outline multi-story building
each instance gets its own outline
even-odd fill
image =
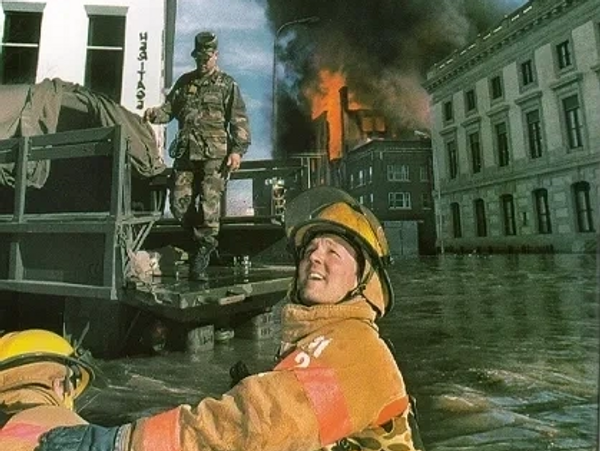
[[[141,113],[146,107],[160,103],[164,97],[164,89],[172,84],[172,66],[176,8],[176,0],[108,0],[93,2],[78,0],[48,0],[44,1],[22,0],[0,2],[0,84],[36,83],[46,78],[57,78],[82,85],[94,91],[105,94],[131,111]]]
[[[600,2],[593,0],[532,0],[505,18],[494,28],[436,65],[429,71],[425,85],[432,97],[432,135],[434,158],[436,216],[438,225],[438,244],[442,249],[458,251],[537,251],[578,252],[595,250],[597,241],[600,166]]]
[[[427,254],[435,252],[435,220],[433,211],[431,157],[431,144],[429,139],[417,140],[372,140],[344,154],[342,167],[343,179],[343,188],[357,199],[362,204],[370,208],[383,223],[392,255]]]
[[[389,242],[392,255],[401,255],[427,254],[435,252],[435,225],[432,197],[431,142],[425,135],[418,139],[413,131],[392,130],[383,114],[376,109],[350,105],[348,89],[344,86],[340,91],[341,121],[339,143],[340,153],[339,158],[330,163],[331,181],[351,194],[362,204],[370,208],[382,222]]]

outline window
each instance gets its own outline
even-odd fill
[[[366,183],[368,184],[372,183],[373,171],[373,167],[371,166],[369,166],[367,172],[367,178]]]
[[[476,100],[476,94],[474,89],[471,89],[465,92],[465,109],[467,112],[471,112],[476,110],[477,105]]]
[[[353,188],[354,186],[354,175],[352,172],[350,175],[350,181],[349,179],[350,184],[350,188]]]
[[[451,179],[455,179],[458,174],[458,159],[456,141],[454,140],[449,140],[446,144],[448,159],[448,163],[449,175]]]
[[[444,122],[447,123],[453,121],[454,117],[453,106],[452,100],[444,102],[443,107],[443,112]]]
[[[420,181],[423,182],[429,182],[430,180],[429,167],[427,166],[420,166],[419,170],[420,174]]]
[[[590,198],[590,186],[588,182],[578,182],[573,185],[573,188],[578,232],[593,232],[594,230],[592,205]]]
[[[472,171],[474,173],[478,173],[481,171],[482,165],[481,144],[480,141],[480,135],[479,131],[468,134],[468,143],[471,155]]]
[[[362,169],[360,169],[358,173],[358,177],[357,186],[361,186],[365,185],[365,171]]]
[[[411,209],[411,196],[410,192],[389,192],[388,195],[388,205],[389,209],[396,210],[406,210]]]
[[[374,207],[373,206],[373,193],[369,193],[369,194],[359,196],[358,200],[360,204],[370,208]]]
[[[509,149],[509,144],[507,126],[506,122],[501,122],[494,125],[496,144],[498,158],[498,162],[499,166],[503,167],[508,165],[510,160]]]
[[[85,86],[92,90],[106,95],[119,104],[121,98],[121,92],[123,69],[124,43],[125,37],[125,16],[109,15],[89,15],[88,43],[86,61]]]
[[[521,77],[521,83],[524,87],[534,83],[535,79],[534,77],[533,62],[531,59],[525,61],[520,65]]]
[[[409,176],[409,166],[407,165],[392,164],[387,166],[388,181],[410,181]]]
[[[487,236],[487,222],[485,208],[485,204],[483,199],[476,199],[474,202],[476,234],[479,237],[483,237]]]
[[[556,46],[557,62],[559,69],[563,69],[567,68],[572,65],[573,61],[572,60],[571,45],[569,39],[560,43]]]
[[[421,196],[421,204],[423,209],[431,209],[433,204],[432,201],[431,194],[429,193],[422,193]]]
[[[574,94],[562,100],[567,138],[568,147],[571,149],[579,148],[583,146],[583,123],[578,95]]]
[[[498,99],[502,97],[503,97],[503,89],[502,80],[501,76],[496,76],[491,79],[490,83],[491,95],[491,99],[494,100]]]
[[[460,208],[459,204],[455,202],[450,204],[451,213],[452,229],[452,233],[454,238],[462,238],[462,228],[461,223]]]
[[[1,84],[32,84],[36,81],[42,13],[38,12],[27,12],[6,10],[1,55]]]
[[[501,198],[501,204],[502,212],[504,227],[504,234],[508,236],[516,235],[516,222],[513,195],[502,195]]]
[[[537,221],[537,227],[538,233],[543,234],[550,234],[552,231],[550,213],[548,201],[548,193],[546,189],[538,189],[533,192],[534,196],[535,210]]]
[[[527,112],[525,115],[526,128],[528,145],[530,157],[533,159],[538,158],[542,156],[542,136],[540,116],[540,111],[537,109]]]

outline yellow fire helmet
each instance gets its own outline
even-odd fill
[[[289,203],[285,213],[285,224],[289,247],[297,263],[300,259],[302,250],[316,234],[327,233],[337,233],[363,252],[364,265],[358,290],[378,312],[381,317],[392,309],[394,302],[394,292],[385,267],[391,262],[388,243],[382,225],[371,211],[357,202],[351,195],[338,188],[320,186],[308,190],[300,194]]]
[[[7,333],[0,338],[0,372],[13,368],[31,363],[49,361],[63,364],[72,370],[71,380],[74,390],[71,398],[76,399],[88,388],[95,377],[95,372],[90,362],[86,361],[86,356],[77,350],[65,339],[59,335],[49,331],[40,329],[32,329],[23,331]]]

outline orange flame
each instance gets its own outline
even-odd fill
[[[324,113],[326,114],[328,129],[328,137],[327,148],[329,159],[334,160],[342,157],[342,142],[343,138],[342,107],[340,96],[340,90],[347,85],[344,75],[340,72],[334,72],[325,69],[320,71],[317,86],[309,88],[305,92],[306,97],[311,101],[311,110],[312,119],[315,120]],[[363,107],[351,97],[350,93],[348,101],[348,109],[359,109]]]
[[[327,144],[327,149],[330,161],[341,157],[342,125],[339,91],[345,84],[345,79],[342,73],[325,70],[321,70],[319,73],[318,85],[307,90],[305,94],[311,103],[312,115],[313,120],[326,111],[329,131],[329,141]]]

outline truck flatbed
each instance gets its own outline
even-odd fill
[[[133,306],[143,308],[175,321],[185,322],[202,320],[208,322],[219,316],[263,310],[280,301],[289,286],[294,270],[293,266],[270,266],[262,265],[250,268],[245,274],[240,268],[229,266],[208,268],[209,282],[189,281],[187,277],[187,265],[183,265],[177,275],[155,277],[149,282],[139,282],[134,285],[130,284],[124,291],[124,302]]]

